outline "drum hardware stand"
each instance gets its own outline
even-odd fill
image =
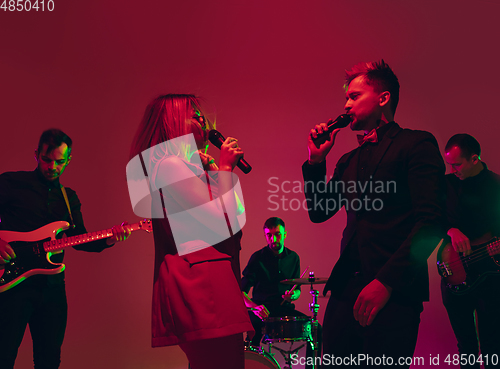
[[[316,358],[321,355],[321,347],[318,341],[318,329],[319,323],[317,319],[317,316],[320,306],[318,302],[319,291],[314,289],[314,285],[315,277],[314,272],[309,272],[309,281],[311,282],[310,293],[313,299],[313,303],[309,303],[309,310],[314,314],[311,321],[312,327],[312,342],[310,343],[312,347],[313,359],[313,368],[315,369],[317,368],[316,364]]]
[[[329,280],[326,278],[315,278],[314,272],[310,272],[308,278],[288,279],[280,282],[286,284],[310,284],[310,293],[313,299],[313,303],[309,303],[309,310],[313,313],[313,317],[311,319],[311,333],[306,341],[311,346],[313,358],[313,363],[312,368],[317,369],[319,367],[316,363],[316,358],[321,356],[322,347],[318,336],[319,334],[319,324],[317,317],[320,305],[318,302],[319,291],[314,289],[314,284],[325,284]],[[279,351],[280,351],[285,358],[287,366],[282,369],[291,369],[290,354],[293,354],[305,345],[304,344],[294,351],[285,351],[275,347]],[[269,352],[271,351],[272,345],[269,341]],[[288,357],[285,357],[285,353],[289,353]]]
[[[281,369],[292,369],[291,362],[291,355],[297,353],[300,349],[306,345],[306,343],[303,344],[297,348],[293,350],[284,350],[278,347],[272,346],[271,342],[270,344],[269,342],[269,352],[270,352],[272,348],[280,352],[285,360],[285,364],[287,364]],[[290,349],[293,344],[295,342],[291,342]],[[273,355],[274,357],[274,354],[270,354]]]
[[[263,340],[262,343],[267,343],[268,345],[268,352],[267,350],[268,354],[269,354],[274,358],[275,355],[276,354],[271,351],[273,347],[272,344],[273,344],[272,341],[267,341]],[[278,349],[277,347],[276,349]]]

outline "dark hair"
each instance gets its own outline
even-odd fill
[[[359,76],[364,76],[364,82],[373,87],[376,92],[379,93],[386,91],[390,92],[390,106],[393,114],[395,113],[399,100],[399,95],[400,85],[397,77],[387,63],[383,59],[378,62],[365,62],[354,65],[350,71],[346,70],[346,81],[344,86],[346,90],[352,81]]]
[[[472,155],[477,154],[479,158],[481,154],[481,150],[479,142],[472,136],[468,134],[462,133],[460,134],[456,134],[449,139],[445,147],[445,152],[449,152],[453,147],[457,146],[461,151],[462,156],[468,161]]]
[[[281,225],[284,229],[285,227],[285,223],[281,218],[277,217],[272,217],[268,219],[267,219],[263,227],[265,229],[271,229],[276,227],[279,225]]]
[[[49,153],[56,148],[60,146],[64,143],[68,146],[68,157],[71,152],[72,142],[71,138],[59,129],[54,128],[44,131],[40,137],[38,145],[37,152],[40,153],[44,144],[47,144],[47,148],[46,153]]]

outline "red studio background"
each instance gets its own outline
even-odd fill
[[[345,225],[344,212],[323,224],[312,224],[302,206],[303,196],[293,181],[301,181],[301,165],[307,157],[306,139],[310,127],[342,113],[345,97],[342,87],[345,69],[358,62],[384,58],[398,74],[402,88],[396,121],[404,127],[432,131],[442,148],[451,135],[462,132],[474,135],[483,146],[482,158],[493,171],[500,172],[496,133],[500,78],[498,71],[499,0],[382,0],[246,1],[242,0],[124,1],[98,0],[75,1],[53,0],[54,11],[0,11],[0,116],[2,135],[0,172],[33,169],[36,165],[33,154],[41,131],[57,126],[73,137],[73,159],[61,181],[79,193],[88,231],[103,229],[124,221],[137,222],[129,201],[125,172],[131,140],[148,102],[159,93],[188,92],[203,97],[217,117],[218,128],[224,135],[237,137],[253,170],[248,176],[237,172],[241,179],[247,214],[241,259],[243,268],[253,252],[266,245],[261,226],[270,215],[284,218],[288,234],[286,245],[300,254],[302,269],[309,265],[318,277],[327,277],[338,257],[341,232]],[[152,235],[136,232],[129,240],[97,255],[69,250],[65,257],[69,315],[61,369],[120,369],[187,368],[186,358],[178,347],[150,348],[150,314],[154,252]],[[434,253],[429,259],[432,298],[425,304],[415,355],[426,358],[457,353],[456,343],[441,300]],[[340,133],[328,161],[329,176],[339,156],[356,146],[355,134],[347,129]],[[15,368],[32,368],[31,341],[27,330]],[[297,305],[299,310],[307,312],[310,295],[304,292]],[[327,300],[321,299],[320,322]]]

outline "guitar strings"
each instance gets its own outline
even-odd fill
[[[462,264],[463,262],[468,263],[472,263],[480,261],[486,258],[491,257],[487,250],[481,250],[479,253],[479,248],[474,255],[473,253],[473,256],[459,256],[461,260],[454,261],[449,263],[450,266],[454,266]]]
[[[491,247],[493,250],[498,249],[499,243],[500,245],[500,240],[493,242],[480,247],[475,250],[471,256],[459,256],[460,258],[461,259],[454,262],[451,262],[447,265],[452,266],[454,266],[462,264],[462,262],[471,263],[476,262],[488,257],[492,257],[497,254],[498,254],[498,252],[493,254],[494,255],[490,255],[489,250],[488,250],[490,246],[497,246],[495,247]]]

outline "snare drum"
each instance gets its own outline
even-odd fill
[[[245,369],[280,369],[278,362],[274,358],[274,357],[265,351],[259,348],[255,348],[250,346],[251,347],[245,347],[244,358],[245,356]]]
[[[310,318],[305,316],[293,317],[286,316],[284,317],[273,317],[267,318],[264,322],[265,326],[262,330],[265,335],[264,341],[268,342],[281,342],[300,341],[311,340],[311,330],[312,324]]]

